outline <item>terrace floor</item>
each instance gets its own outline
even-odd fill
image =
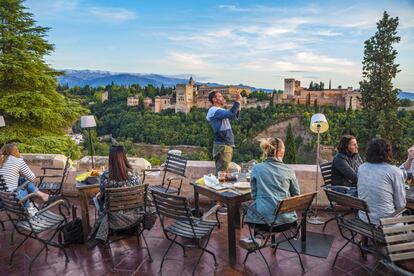
[[[165,239],[160,225],[158,221],[150,232],[144,232],[148,242],[153,259],[152,264],[148,261],[146,249],[138,249],[135,237],[120,241],[111,245],[115,266],[115,271],[111,273],[109,256],[103,254],[103,250],[97,247],[90,249],[83,245],[74,245],[67,247],[70,262],[65,265],[63,253],[52,247],[48,253],[42,253],[37,260],[32,270],[33,275],[74,275],[78,276],[87,275],[157,275],[163,254],[169,245],[169,241]],[[208,254],[203,255],[195,275],[269,275],[266,266],[259,254],[251,254],[245,266],[242,264],[246,251],[237,246],[237,255],[238,263],[232,267],[228,263],[226,216],[219,216],[223,227],[214,230],[208,248],[215,252],[219,266],[215,269],[213,258]],[[335,270],[331,270],[331,265],[337,251],[344,243],[344,239],[340,237],[336,224],[332,222],[328,226],[325,232],[336,237],[327,259],[303,255],[302,257],[307,275],[370,275],[370,270],[376,265],[376,259],[370,255],[365,261],[361,256],[358,247],[349,245],[343,250],[338,259]],[[10,244],[11,223],[6,223],[6,231],[0,231],[0,275],[27,275],[30,259],[40,248],[40,244],[36,241],[30,240],[21,248],[15,256],[13,266],[8,265],[9,256],[22,237],[16,234],[14,246]],[[187,252],[187,257],[183,256],[182,249],[174,245],[168,254],[162,271],[164,275],[190,275],[199,255],[200,251],[194,249]],[[271,266],[273,275],[301,275],[302,273],[299,261],[295,253],[278,249],[276,255],[272,255],[272,250],[267,248],[262,251]],[[237,232],[237,238],[248,236],[247,226]],[[322,226],[309,225],[308,230],[321,233]],[[78,205],[77,199],[71,199],[72,203]],[[91,205],[90,209],[92,216],[94,212]],[[379,271],[386,269],[380,267]]]

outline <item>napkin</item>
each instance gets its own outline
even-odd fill
[[[208,174],[210,175],[204,175],[204,177],[203,177],[205,185],[216,190],[220,190],[225,189],[227,188],[219,182],[217,178],[212,174]]]

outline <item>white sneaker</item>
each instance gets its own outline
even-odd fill
[[[28,212],[30,217],[32,217],[36,215],[38,210],[31,204],[30,205],[27,209],[27,213]]]
[[[262,240],[261,238],[257,237],[254,238],[254,241],[251,237],[247,237],[239,240],[239,243],[242,248],[247,249],[252,249],[261,246],[263,241]]]

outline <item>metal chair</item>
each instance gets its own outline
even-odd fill
[[[29,274],[31,274],[31,270],[33,263],[38,257],[44,249],[48,250],[48,246],[56,247],[63,250],[66,262],[69,261],[68,257],[64,248],[61,244],[51,241],[62,228],[66,222],[66,218],[63,213],[60,207],[64,204],[64,200],[59,200],[38,211],[34,216],[30,216],[23,205],[26,200],[29,200],[36,196],[36,194],[30,194],[19,200],[15,198],[15,194],[10,192],[0,191],[0,197],[8,216],[16,231],[25,237],[21,243],[15,248],[10,257],[10,266],[12,263],[15,252],[30,238],[37,240],[43,244],[41,248],[31,260],[29,266]],[[59,215],[49,210],[55,206],[59,206]],[[50,238],[46,238],[44,232],[51,232]]]
[[[214,253],[206,248],[208,244],[213,229],[217,224],[217,222],[193,217],[191,215],[191,211],[187,204],[186,197],[171,195],[153,190],[152,195],[165,237],[171,242],[162,259],[159,272],[161,274],[164,261],[168,252],[174,243],[180,246],[183,250],[185,257],[186,255],[185,247],[195,247],[201,249],[202,252],[198,259],[196,264],[193,269],[192,275],[194,275],[197,267],[201,259],[202,255],[206,252],[213,256],[215,265],[218,266],[215,255]],[[193,244],[183,244],[176,241],[177,237],[181,237],[193,241]]]
[[[126,187],[110,188],[105,188],[105,206],[102,215],[107,215],[108,217],[109,231],[113,233],[124,230],[130,229],[132,228],[137,230],[132,232],[130,234],[136,234],[138,244],[140,244],[140,237],[142,237],[145,243],[150,262],[152,262],[152,258],[150,252],[147,242],[143,234],[145,213],[147,210],[147,198],[148,184],[141,185],[131,186]],[[121,212],[135,211],[139,214],[135,223],[126,227],[110,227],[114,224],[118,222],[111,220],[116,220],[116,213]],[[110,244],[126,238],[131,235],[123,235],[112,240],[110,240],[110,234],[104,246],[105,249],[109,249],[111,260],[112,268],[114,268],[114,264],[112,258],[112,254]]]
[[[247,251],[243,264],[245,264],[250,254],[257,251],[259,252],[266,264],[270,275],[272,275],[269,265],[261,251],[264,247],[275,246],[274,253],[275,253],[279,244],[283,242],[288,242],[296,253],[299,259],[303,272],[306,273],[299,253],[290,241],[298,236],[300,228],[300,223],[296,222],[283,224],[277,224],[276,221],[281,214],[297,211],[301,212],[305,212],[305,216],[301,216],[306,219],[306,213],[307,213],[316,194],[316,192],[311,192],[282,200],[274,210],[274,221],[269,221],[257,210],[249,203],[243,203],[242,206],[245,216],[249,209],[262,223],[259,228],[258,224],[252,224],[245,222],[249,227],[250,238],[252,242],[247,246],[243,246]],[[282,233],[284,240],[273,241],[274,237],[275,233]],[[255,239],[259,236],[265,240],[258,244]],[[291,236],[286,236],[285,232],[292,229]],[[269,239],[273,242],[268,244]],[[241,245],[245,245],[242,242]]]
[[[324,188],[331,189],[333,185],[332,180],[332,167],[333,161],[328,161],[330,162],[321,163],[320,166],[319,164],[322,177],[323,177],[324,185],[321,186]],[[326,227],[329,222],[335,221],[335,216],[325,221],[322,231],[323,232],[324,232]],[[346,193],[346,191],[350,189],[349,187],[345,186],[341,186],[335,185],[335,187],[341,189]],[[344,210],[345,214],[348,214],[352,212],[352,210]],[[333,211],[332,208],[329,207],[330,211]]]
[[[331,206],[334,210],[337,223],[341,235],[347,242],[337,251],[332,267],[334,269],[338,255],[349,243],[353,243],[359,247],[361,254],[365,259],[367,251],[378,256],[382,257],[380,248],[380,244],[385,243],[384,235],[381,229],[371,222],[369,215],[370,211],[367,204],[364,200],[328,189],[324,189]],[[373,247],[368,246],[367,243],[358,243],[355,238],[358,233],[366,240],[371,240],[373,244]],[[337,208],[342,206],[352,210],[354,214],[352,217],[347,217],[342,211]],[[358,210],[366,215],[368,222],[359,219],[358,214]],[[344,233],[348,232],[352,236],[350,237]]]
[[[183,157],[176,155],[172,154],[168,154],[167,160],[163,169],[164,175],[161,184],[157,185],[150,186],[150,191],[156,191],[171,194],[175,194],[180,195],[182,184],[185,177],[186,166],[187,164],[187,159]],[[160,171],[160,169],[147,169],[143,171],[143,183],[145,183],[146,172]],[[179,181],[178,187],[171,186],[173,181]],[[176,175],[172,177],[166,177],[168,173]]]
[[[0,191],[7,191],[7,187],[5,181],[2,174],[1,176],[0,174]],[[1,200],[0,201],[0,212],[5,212],[4,206]],[[5,222],[8,220],[2,221],[4,220],[0,220],[0,223],[2,226],[3,231],[5,231],[4,221]]]
[[[387,218],[380,219],[386,243],[387,256],[380,262],[394,273],[398,275],[414,275],[413,271],[407,271],[407,267],[404,266],[410,263],[414,265],[414,216],[403,216],[399,217]],[[410,269],[414,269],[413,265]]]
[[[70,203],[67,198],[63,196],[62,192],[62,188],[66,181],[69,172],[70,162],[71,153],[69,151],[67,158],[64,168],[50,167],[42,167],[43,175],[36,176],[40,179],[37,185],[39,190],[49,194],[49,201],[45,203],[45,206],[59,199],[63,199],[67,205],[68,209],[70,207]],[[46,172],[50,170],[53,171],[62,171],[62,174],[49,174]],[[46,181],[49,179],[55,179],[55,181]]]

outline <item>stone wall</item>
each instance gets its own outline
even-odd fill
[[[198,161],[188,160],[186,174],[187,178],[183,181],[182,195],[184,195],[192,201],[193,199],[193,190],[190,184],[191,181],[194,181],[206,174],[215,173],[214,161]],[[40,168],[44,166],[62,167],[63,169],[66,159],[65,155],[47,154],[23,154],[22,156],[36,175],[42,174]],[[315,190],[316,172],[316,165],[306,165],[296,164],[291,166],[295,171],[300,187],[301,193],[311,192]],[[77,196],[77,191],[75,187],[76,182],[75,178],[77,174],[87,171],[91,166],[89,156],[74,162],[75,166],[70,170],[68,179],[63,189],[64,194],[68,196]],[[147,160],[140,158],[128,158],[132,165],[139,171],[145,168],[150,168],[150,164]],[[161,183],[163,173],[155,172],[149,174],[146,178],[145,182],[152,185]],[[107,165],[107,157],[98,156],[93,158],[97,168]],[[318,201],[318,205],[326,206],[328,202],[323,191],[319,188]],[[232,162],[230,171],[240,171],[240,166]],[[319,172],[318,181],[318,187],[323,186],[323,179]],[[208,200],[207,198],[201,197],[201,200]]]

